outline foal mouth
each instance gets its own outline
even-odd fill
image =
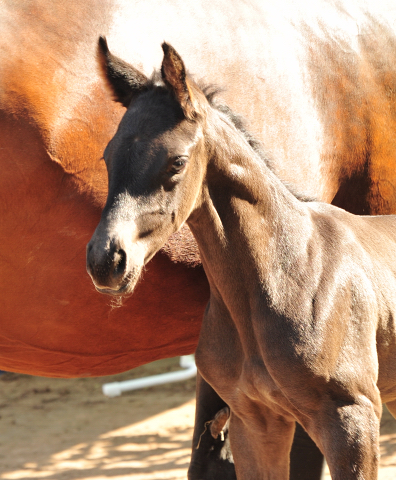
[[[136,267],[126,275],[123,279],[119,286],[115,288],[106,287],[97,285],[94,283],[95,288],[97,292],[107,295],[112,296],[123,296],[132,294],[140,278],[141,268]]]

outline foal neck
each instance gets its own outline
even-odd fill
[[[293,262],[293,258],[299,255],[310,227],[310,221],[306,206],[293,195],[270,170],[233,125],[220,115],[207,130],[208,159],[206,180],[203,192],[203,201],[200,207],[188,221],[199,245],[204,266],[209,279],[225,275],[238,277],[245,283],[250,277],[254,284],[267,283],[265,279],[276,267],[279,262]]]

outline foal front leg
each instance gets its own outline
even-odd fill
[[[252,402],[251,406],[244,410],[241,417],[231,411],[229,431],[231,446],[234,458],[236,472],[238,480],[289,480],[289,458],[295,426],[295,422],[275,414],[265,406],[258,406]]]
[[[381,403],[374,404],[365,397],[361,396],[357,401],[347,402],[341,400],[329,402],[312,422],[312,428],[308,427],[311,435],[318,443],[325,455],[330,471],[332,480],[377,480],[378,476],[379,452],[379,427],[381,411]]]

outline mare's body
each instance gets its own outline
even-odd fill
[[[196,247],[189,233],[172,241],[152,262],[134,296],[120,308],[114,308],[109,298],[97,294],[85,272],[85,247],[98,221],[107,193],[106,173],[101,157],[125,110],[112,101],[99,74],[95,57],[98,35],[107,34],[118,52],[150,71],[160,58],[159,44],[166,36],[187,52],[193,64],[212,74],[213,82],[231,85],[226,95],[239,106],[244,87],[238,79],[244,70],[232,58],[232,65],[225,58],[219,70],[219,60],[225,49],[236,48],[238,36],[253,44],[261,24],[254,4],[224,8],[224,2],[202,1],[189,5],[176,1],[163,2],[122,0],[68,1],[30,0],[25,2],[5,1],[0,5],[0,23],[2,34],[0,42],[0,218],[0,289],[0,369],[53,377],[97,376],[117,373],[157,359],[194,352],[208,294],[208,287]],[[195,46],[203,38],[207,45],[207,55],[203,59]],[[255,76],[249,87],[258,92],[262,82]],[[251,20],[257,23],[253,30]]]
[[[169,236],[187,222],[196,238],[210,287],[210,298],[204,317],[196,357],[199,372],[230,407],[229,435],[238,479],[288,480],[289,458],[296,420],[304,427],[327,458],[333,480],[376,479],[378,471],[381,402],[387,403],[391,411],[396,411],[396,216],[361,217],[324,203],[299,201],[274,175],[227,115],[214,106],[186,73],[182,59],[170,45],[163,43],[164,56],[161,68],[162,85],[158,78],[148,79],[139,71],[111,55],[102,38],[100,56],[105,75],[117,100],[129,107],[104,155],[109,175],[109,193],[101,220],[87,248],[87,267],[98,290],[116,294],[132,293],[146,264],[152,258]]]

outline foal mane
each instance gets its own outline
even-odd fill
[[[200,86],[210,105],[225,115],[246,140],[252,149],[272,172],[279,178],[281,182],[299,201],[306,202],[312,202],[317,201],[317,199],[303,192],[299,191],[295,185],[282,179],[277,175],[275,167],[275,162],[271,156],[264,149],[263,144],[247,130],[245,120],[242,116],[236,113],[226,104],[217,102],[216,96],[223,90],[211,85],[207,85],[205,86]]]

